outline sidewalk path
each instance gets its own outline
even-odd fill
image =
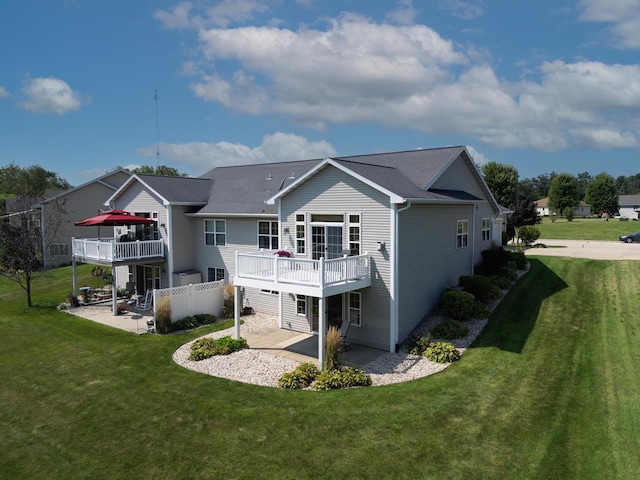
[[[549,248],[530,248],[525,251],[527,256],[543,255],[544,256],[560,256],[578,258],[613,260],[640,260],[640,243],[627,244],[623,242],[607,241],[579,240],[555,240],[539,239],[536,243],[545,245]]]

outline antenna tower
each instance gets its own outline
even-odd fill
[[[159,141],[159,130],[158,109],[158,98],[157,89],[155,89],[154,92],[155,110],[156,122],[156,126],[157,148],[156,152],[157,162],[157,167],[159,167],[160,150]]]

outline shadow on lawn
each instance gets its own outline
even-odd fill
[[[505,351],[520,353],[526,343],[538,317],[543,301],[569,286],[540,260],[529,258],[530,266],[529,272],[520,279],[508,293],[494,312],[483,332],[469,348],[496,347]]]

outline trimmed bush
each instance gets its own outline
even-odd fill
[[[308,387],[317,377],[320,373],[320,370],[312,363],[306,362],[301,364],[291,372],[282,373],[278,380],[278,385],[280,388],[293,389],[302,389]]]
[[[320,373],[313,384],[313,388],[316,390],[327,390],[347,388],[366,386],[371,386],[371,377],[361,370],[349,367],[346,368],[333,370],[325,370]]]
[[[525,252],[511,252],[510,255],[511,261],[515,262],[517,270],[524,270],[527,268],[528,262],[524,253]]]
[[[475,301],[475,297],[470,292],[459,290],[446,290],[442,296],[442,308],[446,316],[452,318],[459,320],[464,320],[470,317],[473,312]]]
[[[433,328],[431,332],[432,337],[449,340],[464,338],[469,333],[469,328],[458,320],[452,319],[446,319]]]
[[[416,355],[422,355],[426,349],[431,343],[431,334],[427,332],[426,336],[414,335],[408,340],[407,344],[407,348],[410,353]]]
[[[518,233],[519,238],[525,245],[529,245],[533,243],[540,238],[540,230],[534,226],[526,225],[519,228]]]
[[[511,258],[509,252],[500,246],[481,251],[482,263],[482,273],[485,275],[497,274]]]
[[[491,313],[492,313],[490,307],[486,304],[476,301],[475,304],[473,314],[472,313],[473,318],[481,319],[485,319],[490,317]]]
[[[499,275],[492,275],[488,277],[489,281],[496,287],[502,290],[508,290],[511,286],[512,282],[507,278],[503,276]]]
[[[503,267],[500,272],[500,275],[509,280],[510,281],[516,281],[518,278],[517,270],[507,267]]]
[[[460,359],[462,354],[451,344],[444,342],[434,342],[424,351],[424,356],[430,360],[437,363],[451,363]]]
[[[217,317],[211,314],[196,314],[196,315],[185,317],[184,318],[172,323],[170,326],[169,331],[173,331],[190,330],[197,328],[204,325],[208,325],[216,322]]]
[[[237,340],[232,338],[230,335],[216,339],[206,337],[196,340],[191,347],[191,352],[189,356],[189,360],[198,361],[217,355],[227,355],[229,354],[247,347],[246,339],[242,338]]]
[[[466,291],[472,294],[476,300],[487,304],[489,301],[500,297],[501,291],[491,283],[488,277],[480,275],[459,276],[459,283],[464,289]]]

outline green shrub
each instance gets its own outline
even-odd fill
[[[510,260],[514,262],[515,262],[517,270],[524,270],[527,268],[528,262],[524,253],[525,252],[511,252],[510,255]]]
[[[227,336],[216,339],[206,337],[196,340],[191,347],[191,352],[189,356],[189,360],[198,361],[217,355],[227,355],[229,354],[247,347],[247,343],[244,338],[234,339],[230,336]]]
[[[472,313],[473,318],[481,319],[485,319],[490,317],[491,313],[492,313],[490,307],[486,304],[476,301],[474,307],[473,315]]]
[[[281,375],[278,380],[278,385],[280,388],[291,389],[300,389],[305,388],[309,385],[302,376],[302,375],[294,371],[290,372],[286,372]]]
[[[448,340],[458,339],[466,337],[469,331],[469,328],[458,320],[452,319],[446,319],[433,328],[431,332],[433,337]]]
[[[317,377],[320,373],[320,371],[312,362],[306,362],[299,365],[294,371],[283,373],[278,380],[278,385],[280,388],[293,389],[300,389],[308,387]]]
[[[517,270],[507,267],[503,267],[500,272],[500,275],[512,282],[517,280],[518,278]]]
[[[505,266],[506,262],[510,260],[510,256],[509,252],[500,246],[481,251],[482,263],[482,273],[485,275],[497,274],[501,268]]]
[[[540,230],[534,226],[529,225],[525,225],[518,229],[518,234],[519,238],[525,245],[529,245],[533,243],[540,238]]]
[[[467,275],[459,277],[459,283],[464,289],[466,291],[472,294],[476,300],[485,303],[487,303],[492,300],[500,297],[501,293],[498,288],[492,284],[488,277],[480,275]]]
[[[214,323],[217,319],[216,315],[208,314],[198,314],[186,317],[175,322],[170,325],[170,331],[192,330],[201,326],[210,324]]]
[[[571,207],[565,207],[563,210],[563,216],[568,220],[566,221],[571,222],[574,218],[574,209]]]
[[[512,283],[509,279],[503,276],[499,275],[492,275],[488,277],[487,277],[492,284],[496,287],[502,290],[506,290],[510,288]]]
[[[459,360],[461,356],[459,351],[451,344],[444,342],[434,342],[424,351],[424,356],[433,362],[442,363],[451,363]]]
[[[475,297],[469,292],[460,290],[446,290],[442,297],[442,308],[446,316],[452,318],[459,320],[463,320],[468,318],[472,315],[475,301]]]
[[[347,388],[365,386],[370,386],[372,382],[370,376],[361,370],[349,367],[341,369],[329,370],[325,370],[320,373],[313,385],[314,390],[326,390]]]
[[[431,343],[431,336],[429,332],[424,336],[414,335],[408,340],[407,344],[407,348],[410,353],[416,355],[422,355],[426,349]]]

